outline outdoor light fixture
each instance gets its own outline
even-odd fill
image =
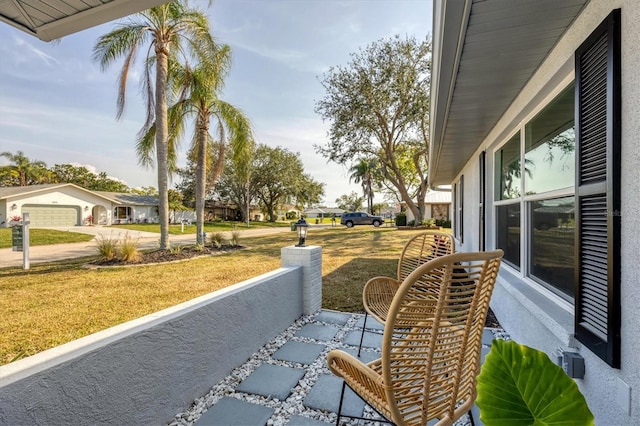
[[[302,218],[296,223],[296,227],[298,234],[299,241],[296,247],[305,247],[305,242],[307,234],[308,229],[308,225],[304,218]]]
[[[17,208],[17,203],[16,205],[15,203],[11,205],[11,210],[16,210]]]
[[[87,207],[86,205],[84,208],[84,211],[88,211],[89,209],[88,205]]]

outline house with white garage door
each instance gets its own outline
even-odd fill
[[[23,217],[25,213],[29,213],[30,222],[32,227],[52,227],[90,225],[94,224],[105,225],[128,223],[157,222],[158,218],[157,208],[158,202],[157,197],[134,194],[93,191],[88,190],[73,184],[45,184],[20,187],[10,187],[0,188],[0,227],[8,227],[12,217]]]

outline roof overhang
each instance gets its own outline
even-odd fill
[[[95,26],[136,13],[167,2],[169,0],[43,0],[39,1],[27,0],[0,0],[0,21],[4,22],[44,41],[50,41]]]
[[[553,48],[589,0],[434,0],[433,27],[433,58],[431,87],[429,183],[433,187],[449,184],[453,181]]]

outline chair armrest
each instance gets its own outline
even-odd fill
[[[357,358],[342,350],[334,349],[327,354],[327,363],[330,370],[338,377],[342,377],[349,386],[355,391],[362,396],[366,396],[366,401],[378,404],[386,399],[385,388],[381,375],[376,372],[373,368],[379,367],[380,359],[375,360],[367,364],[365,364]],[[373,396],[373,400],[369,399]]]
[[[366,311],[378,321],[384,324],[392,301],[397,291],[402,283],[396,279],[388,277],[374,277],[365,283],[363,290],[363,304]]]

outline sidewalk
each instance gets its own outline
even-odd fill
[[[90,256],[96,253],[95,238],[89,242],[34,246],[29,247],[29,258],[31,264],[51,262]],[[54,228],[58,230],[90,234],[107,238],[121,238],[127,235],[133,238],[139,238],[138,248],[145,250],[159,247],[160,233],[134,231],[118,228],[106,228],[98,226],[93,227],[85,226],[77,226],[65,228]],[[249,237],[291,232],[289,240],[293,243],[296,239],[288,227],[268,228],[248,228],[237,227],[244,237]],[[21,267],[23,263],[23,252],[15,252],[10,248],[0,249],[0,268],[9,267]],[[196,234],[173,235],[169,236],[170,244],[195,244]],[[222,232],[228,237],[231,231]]]

